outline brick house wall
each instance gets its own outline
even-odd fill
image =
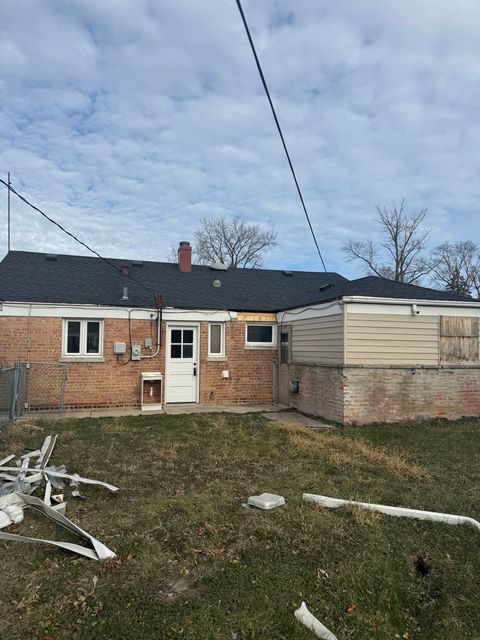
[[[214,358],[208,358],[208,322],[201,322],[200,354],[201,369],[200,374],[200,404],[215,403],[272,403],[274,394],[274,372],[277,361],[277,348],[253,348],[245,346],[245,332],[246,322],[237,320],[225,323],[226,353],[224,359]],[[229,374],[229,379],[222,379],[222,370],[227,370]]]
[[[343,374],[341,366],[331,365],[320,366],[314,365],[292,364],[288,366],[288,379],[299,381],[299,393],[288,393],[291,406],[304,413],[321,417],[335,422],[342,423],[344,418],[343,399]]]
[[[277,356],[276,349],[245,348],[245,322],[234,320],[225,324],[226,356],[221,360],[208,358],[208,322],[200,322],[200,383],[199,400],[201,404],[242,403],[272,403],[274,372]],[[104,326],[103,362],[67,362],[68,374],[64,400],[66,408],[95,407],[139,407],[141,372],[158,371],[165,372],[166,321],[162,326],[162,345],[159,355],[153,358],[130,362],[124,366],[120,363],[127,360],[124,356],[118,357],[113,354],[113,342],[118,341],[129,343],[128,321],[124,319],[105,319]],[[62,318],[14,317],[0,317],[0,363],[7,365],[18,361],[57,362],[62,361]],[[152,337],[156,342],[156,324],[149,321],[131,319],[132,343],[143,344],[145,337]],[[30,389],[30,402],[44,407],[47,393],[47,385],[35,384],[32,371]],[[222,370],[229,370],[229,379],[222,379]],[[148,354],[148,350],[142,349],[143,354]],[[48,394],[55,393],[55,389],[51,389]]]
[[[294,364],[288,366],[288,379],[299,379],[299,393],[289,393],[289,404],[305,413],[348,425],[363,425],[376,422],[399,423],[415,422],[438,418],[453,420],[480,415],[480,366],[425,366],[421,367],[332,365],[306,365]]]
[[[373,422],[411,422],[437,418],[453,420],[480,415],[480,366],[449,366],[445,367],[392,367],[344,368],[344,421],[348,424],[365,424]]]

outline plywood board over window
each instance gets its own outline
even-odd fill
[[[479,322],[478,318],[464,317],[440,316],[440,364],[479,364]]]

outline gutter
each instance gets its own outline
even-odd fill
[[[423,306],[459,307],[474,308],[480,308],[480,301],[471,300],[471,301],[433,300],[412,298],[404,299],[388,298],[364,296],[345,296],[342,298],[343,302],[352,303],[377,304],[404,305],[420,304]]]

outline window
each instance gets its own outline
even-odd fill
[[[63,355],[68,356],[101,356],[103,349],[103,322],[99,320],[64,320],[63,345]]]
[[[171,329],[171,336],[170,357],[173,359],[189,359],[193,358],[193,335],[194,333],[192,329]]]
[[[275,342],[274,325],[270,324],[246,324],[246,345],[249,346],[266,347],[271,346],[275,346]]]
[[[225,325],[222,323],[209,323],[209,340],[208,353],[209,357],[223,357],[225,354]]]

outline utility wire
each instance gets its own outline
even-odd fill
[[[290,156],[274,106],[270,94],[257,54],[240,0],[236,0],[237,5],[243,22],[250,45],[256,64],[260,76],[279,134],[297,190],[315,245],[324,270],[327,271],[309,216]]]
[[[113,263],[109,259],[105,258],[87,244],[78,238],[59,223],[33,204],[26,198],[19,193],[7,182],[0,178],[0,183],[7,187],[8,191],[13,193],[22,201],[34,210],[41,214],[46,219],[51,223],[58,227],[59,229],[96,256],[123,275],[133,281],[142,288],[155,296],[156,296],[154,291]]]

